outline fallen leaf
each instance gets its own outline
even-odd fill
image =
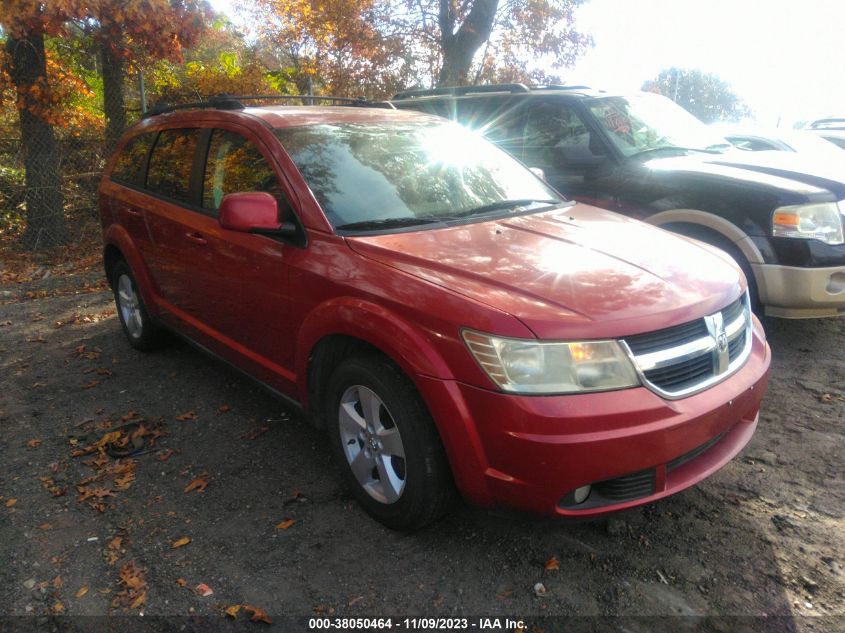
[[[52,529],[52,525],[48,523],[44,523],[40,525],[37,528],[43,531],[47,531]]]
[[[54,588],[59,589],[63,586],[63,580],[61,576],[57,576],[53,579],[52,583]]]
[[[82,389],[90,389],[100,384],[100,381],[97,380],[93,380],[83,385]]]
[[[175,417],[176,420],[183,421],[190,420],[194,420],[198,419],[198,415],[194,410],[190,410],[176,416]]]
[[[11,498],[6,501],[5,506],[8,508],[10,508],[17,504],[17,499],[13,498]]]
[[[85,596],[88,593],[89,589],[87,586],[82,586],[77,592],[75,595],[76,598],[81,598]]]
[[[27,441],[26,445],[30,448],[35,448],[41,445],[42,441],[39,439],[34,439]]]
[[[259,608],[249,605],[243,605],[244,610],[253,611],[250,620],[252,622],[262,622],[268,624],[272,624],[272,619],[270,619],[266,612]]]
[[[60,614],[64,612],[64,607],[62,603],[57,601],[52,608],[52,612],[55,614]]]
[[[262,427],[257,427],[241,437],[241,439],[248,440],[254,440],[263,435],[269,431],[269,426],[264,426]]]
[[[38,388],[47,386],[47,383],[43,382],[36,382],[31,385],[31,388]]]
[[[231,410],[230,406],[226,404],[222,404],[218,409],[218,413],[225,413]]]
[[[294,519],[287,519],[276,525],[276,529],[286,530],[293,526],[296,522]]]
[[[179,578],[174,582],[181,587],[185,587],[187,585],[187,581],[186,580],[182,578]]]
[[[176,549],[184,546],[190,543],[192,539],[186,536],[179,539],[172,543],[171,546],[172,549]]]
[[[174,453],[174,449],[167,449],[161,452],[160,452],[157,458],[159,461],[164,462],[168,460]]]
[[[208,473],[204,473],[195,479],[186,486],[183,493],[187,493],[195,490],[198,492],[204,492],[208,484]]]
[[[559,562],[556,557],[553,556],[545,563],[544,568],[546,571],[559,570],[560,566]]]
[[[214,593],[211,587],[204,583],[200,583],[195,589],[196,594],[202,597],[208,597]]]
[[[235,619],[237,618],[237,614],[241,608],[241,604],[235,604],[237,605],[232,605],[225,609],[225,613],[226,615]]]

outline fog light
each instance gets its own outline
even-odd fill
[[[591,492],[591,485],[587,485],[576,489],[573,493],[573,499],[575,504],[580,504],[587,500]]]

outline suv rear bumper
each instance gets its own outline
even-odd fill
[[[724,466],[748,443],[756,427],[761,400],[767,386],[770,351],[756,322],[751,355],[743,368],[723,382],[703,392],[681,400],[666,401],[644,387],[611,392],[566,396],[514,396],[447,381],[420,377],[419,384],[444,439],[457,485],[469,500],[484,506],[503,506],[545,515],[579,517],[595,516],[654,501],[689,487]],[[579,505],[563,502],[575,489],[592,484],[594,497]]]
[[[806,268],[767,264],[752,264],[761,302],[765,307],[765,315],[788,318],[803,318],[845,315],[845,266],[817,268]]]

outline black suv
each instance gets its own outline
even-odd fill
[[[550,86],[530,87],[520,84],[501,85],[404,91],[391,100],[397,108],[410,108],[453,119],[477,130],[531,167],[542,169],[548,182],[570,198],[629,215],[711,244],[729,252],[746,272],[754,303],[768,315],[784,317],[819,317],[845,314],[845,163],[814,164],[803,155],[779,152],[741,152],[671,100],[649,93],[618,95],[581,86]]]

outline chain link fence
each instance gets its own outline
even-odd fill
[[[0,235],[7,239],[16,241],[21,249],[36,251],[56,245],[80,245],[85,241],[90,241],[92,250],[97,248],[97,234],[96,191],[107,159],[106,144],[102,138],[68,137],[58,139],[49,147],[42,147],[20,138],[0,138]]]

